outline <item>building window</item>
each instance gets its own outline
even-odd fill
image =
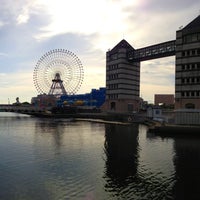
[[[111,102],[110,106],[111,110],[115,110],[116,108],[116,102]]]
[[[194,109],[195,107],[195,105],[191,103],[187,103],[186,105],[185,103],[185,108],[188,109]]]
[[[195,64],[192,64],[192,70],[196,69],[195,68]]]
[[[112,59],[110,60],[115,60],[119,57],[118,56],[117,54],[112,54],[110,58]]]
[[[195,77],[191,78],[191,82],[194,83],[195,82],[195,78],[193,78]]]
[[[183,42],[185,43],[189,43],[196,42],[200,40],[200,33],[195,33],[193,34],[187,35],[183,37]]]
[[[192,41],[192,42],[196,42],[198,40],[196,32],[195,34],[192,34],[192,39],[191,37]]]

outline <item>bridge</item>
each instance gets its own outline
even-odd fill
[[[40,113],[45,111],[47,109],[41,108],[43,107],[38,107],[31,105],[18,105],[4,104],[0,104],[0,111],[8,112],[12,112],[26,114]]]
[[[176,41],[174,40],[166,42],[165,42],[158,44],[153,45],[146,47],[134,50],[128,52],[127,56],[129,61],[132,61],[130,60],[141,62],[139,61],[144,61],[152,59],[161,58],[170,56],[174,56],[175,55],[176,47]]]

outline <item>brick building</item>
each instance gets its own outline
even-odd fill
[[[174,95],[172,94],[155,94],[154,97],[154,104],[156,105],[163,104],[167,106],[172,105],[174,105],[174,100],[175,102]]]

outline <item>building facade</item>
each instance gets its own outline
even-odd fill
[[[175,109],[200,109],[200,16],[194,19],[194,20],[181,30],[177,31],[176,36],[176,72],[175,79],[176,77],[175,84]]]

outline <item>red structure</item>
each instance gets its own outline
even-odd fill
[[[167,106],[168,105],[173,105],[175,100],[174,95],[172,94],[155,94],[154,99],[154,104],[156,105],[163,104]]]

